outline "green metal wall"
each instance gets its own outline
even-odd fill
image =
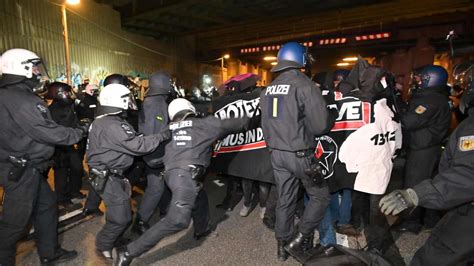
[[[84,78],[89,78],[92,82],[99,83],[107,74],[116,73],[145,76],[157,70],[165,70],[173,74],[179,67],[178,66],[192,62],[191,57],[186,60],[181,57],[176,58],[177,50],[179,46],[175,44],[164,44],[152,39],[124,32],[120,28],[120,15],[110,7],[96,3],[91,0],[81,0],[81,5],[68,7],[67,14],[71,52],[72,78],[73,84],[79,82]],[[11,48],[25,48],[35,52],[46,61],[51,76],[56,79],[60,79],[65,72],[64,45],[61,20],[61,7],[52,3],[59,0],[0,0],[0,53]]]

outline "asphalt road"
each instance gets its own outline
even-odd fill
[[[216,204],[221,202],[225,193],[225,187],[218,181],[218,177],[212,176],[206,182],[211,210],[211,222],[216,225],[215,233],[203,240],[198,241],[194,240],[192,226],[188,229],[165,239],[149,252],[134,260],[134,265],[298,265],[299,263],[291,258],[283,263],[279,262],[276,257],[276,243],[273,232],[268,229],[263,225],[259,216],[259,206],[247,217],[240,217],[239,212],[242,202],[238,204],[232,212],[226,212],[215,208]],[[104,217],[96,217],[80,224],[68,230],[60,235],[60,241],[65,249],[74,249],[79,252],[79,256],[76,260],[62,265],[103,265],[107,264],[95,252],[95,235],[100,229],[104,222]],[[393,234],[401,254],[406,263],[410,260],[414,253],[424,242],[429,234],[428,232],[423,232],[416,236],[410,233],[400,234]],[[18,265],[39,265],[34,241],[24,241],[19,245],[17,260]],[[137,237],[128,231],[125,235],[130,238]],[[136,197],[137,201],[141,197]],[[155,216],[155,221],[159,218]]]

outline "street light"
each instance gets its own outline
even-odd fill
[[[221,69],[222,81],[222,85],[225,81],[224,78],[224,59],[229,59],[230,57],[229,53],[224,55],[221,57],[217,59],[220,60],[221,60]]]
[[[66,4],[75,5],[79,4],[81,0],[67,0],[61,4],[62,21],[63,29],[64,42],[65,50],[66,70],[66,76],[67,82],[70,86],[72,84],[71,81],[71,68],[70,55],[70,51],[68,33],[67,17],[66,10]]]

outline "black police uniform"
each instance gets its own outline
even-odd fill
[[[22,83],[0,87],[0,121],[2,125],[0,129],[0,183],[5,189],[3,208],[0,218],[0,265],[14,265],[16,243],[24,235],[31,217],[35,232],[35,237],[39,256],[43,258],[53,258],[59,246],[57,238],[57,223],[58,219],[56,199],[47,182],[43,177],[45,172],[49,167],[49,161],[53,155],[55,145],[72,145],[82,139],[84,131],[80,129],[67,128],[59,125],[53,121],[49,112],[42,99],[35,95],[30,87]],[[26,168],[17,181],[7,179],[13,167],[8,160],[9,156],[27,159]]]
[[[124,170],[125,171],[133,164],[134,156],[144,155],[155,150],[163,140],[167,138],[165,133],[148,136],[138,135],[131,125],[127,122],[119,115],[105,115],[98,116],[92,124],[89,132],[88,147],[86,152],[89,168],[93,168],[101,171],[108,170],[110,173],[104,191],[99,194],[104,202],[107,209],[105,225],[97,235],[96,240],[96,246],[99,251],[111,251],[117,238],[123,233],[131,220],[130,193],[131,188],[127,179],[123,175]]]
[[[152,153],[143,157],[143,159],[147,165],[147,187],[144,195],[140,203],[138,211],[141,220],[148,222],[157,206],[165,189],[165,186],[162,174],[163,169],[164,143]],[[158,133],[169,124],[167,97],[167,95],[155,95],[153,96],[147,96],[144,101],[143,108],[140,112],[139,119],[139,132],[145,135],[149,135]]]
[[[144,234],[139,238],[127,245],[127,250],[131,257],[136,257],[147,251],[156,245],[159,241],[165,237],[187,228],[191,220],[191,216],[203,205],[207,205],[207,196],[202,199],[197,199],[199,192],[203,190],[197,181],[198,177],[193,178],[193,169],[198,169],[203,173],[210,163],[212,149],[211,148],[212,143],[233,132],[244,130],[248,123],[248,119],[235,119],[221,120],[211,116],[204,118],[188,118],[179,122],[170,123],[170,129],[172,132],[172,139],[165,147],[165,153],[164,157],[165,171],[164,175],[165,181],[172,192],[172,198],[170,207],[165,217],[155,224]],[[195,223],[199,223],[207,224],[208,217],[202,216],[200,220],[193,217],[195,228],[199,226]]]
[[[66,146],[60,145],[62,146],[56,146],[55,153],[53,157],[54,165],[53,164],[54,174],[55,191],[58,202],[66,202],[73,198],[81,195],[80,190],[82,186],[83,167],[82,166],[83,155],[79,149],[79,147],[74,145]],[[68,105],[60,101],[53,100],[52,104],[48,108],[54,121],[62,126],[75,128],[79,126],[79,122],[74,111],[72,103]]]
[[[410,265],[457,265],[456,263],[467,260],[474,263],[474,247],[473,243],[474,237],[474,109],[470,109],[468,118],[463,121],[451,135],[448,143],[440,161],[438,174],[432,179],[425,180],[413,187],[418,197],[418,205],[427,208],[443,210],[449,210],[438,223],[425,243],[416,253]]]
[[[431,178],[435,172],[438,161],[441,155],[441,145],[447,134],[450,126],[451,114],[445,87],[429,87],[420,90],[412,95],[407,111],[401,114],[401,119],[402,127],[405,133],[404,139],[407,143],[408,149],[405,170],[405,188],[412,187],[425,179]],[[405,222],[407,226],[419,227],[421,222],[422,214],[420,207],[406,218]],[[437,212],[426,209],[424,221],[425,225],[431,227],[437,222],[438,218]]]
[[[299,226],[300,231],[304,236],[312,233],[323,217],[330,198],[329,190],[326,184],[316,185],[303,172],[310,167],[310,162],[313,155],[315,146],[314,139],[315,135],[320,135],[329,131],[332,126],[333,121],[326,108],[326,103],[321,94],[319,87],[297,69],[291,69],[282,72],[266,89],[262,90],[260,101],[262,113],[262,127],[267,146],[271,151],[271,159],[279,197],[277,202],[275,232],[276,238],[283,241],[288,241],[294,234],[294,216],[300,179],[310,199]],[[304,155],[297,157],[297,153]]]

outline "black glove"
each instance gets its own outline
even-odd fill
[[[77,127],[83,131],[83,135],[84,137],[87,136],[88,132],[92,122],[90,119],[87,118],[81,119],[79,123],[79,127]]]
[[[171,137],[171,132],[169,128],[169,126],[167,126],[161,130],[157,135],[160,136],[161,140],[162,141],[169,140]]]
[[[409,188],[405,190],[396,190],[385,196],[381,199],[379,205],[381,212],[387,215],[396,215],[408,208],[416,207],[418,204],[418,197],[416,193],[413,189]]]
[[[305,169],[304,172],[307,176],[311,178],[312,182],[317,185],[323,183],[324,179],[324,177],[322,173],[322,168],[317,159],[312,155],[311,156],[309,168]]]

